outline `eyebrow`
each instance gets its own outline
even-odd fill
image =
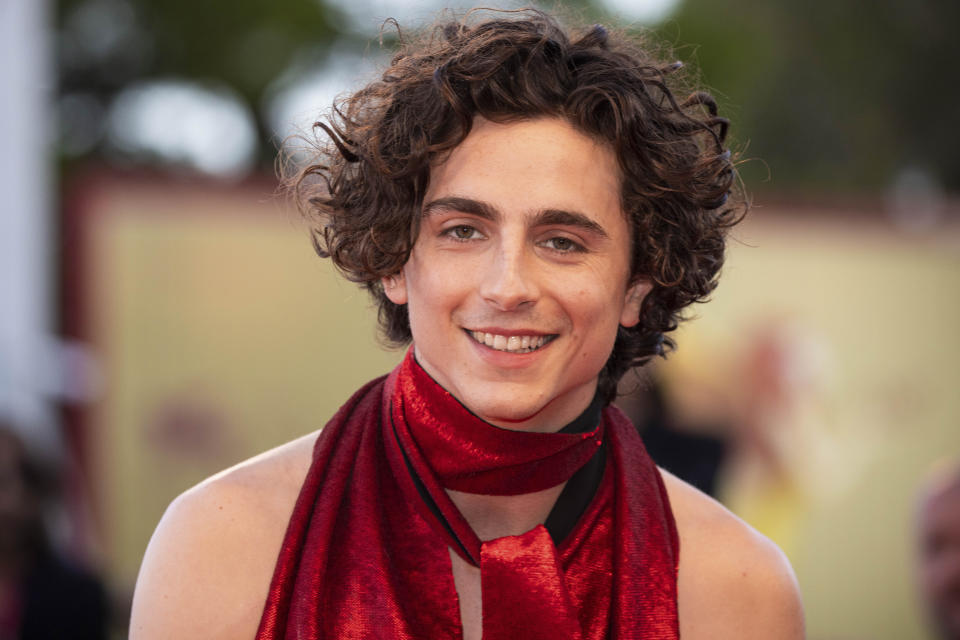
[[[441,211],[457,211],[493,221],[498,221],[501,217],[500,212],[490,204],[469,198],[452,196],[437,199],[425,204],[422,210],[424,216],[428,216]],[[536,213],[532,220],[532,226],[557,225],[575,227],[594,234],[605,239],[610,236],[602,226],[585,214],[579,212],[552,208],[542,210]]]
[[[576,227],[605,239],[609,237],[607,233],[603,227],[583,213],[558,209],[547,209],[542,211],[538,212],[533,221],[535,226],[548,225],[556,225]]]
[[[484,202],[468,198],[452,196],[435,199],[424,205],[422,210],[423,216],[428,216],[436,213],[440,211],[455,211],[477,216],[488,220],[495,221],[499,219],[500,215],[496,208]]]

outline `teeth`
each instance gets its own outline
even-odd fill
[[[477,341],[496,350],[504,351],[514,353],[527,353],[535,350],[541,347],[548,341],[546,336],[506,336],[476,331],[470,331],[471,336]]]

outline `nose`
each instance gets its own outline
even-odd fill
[[[503,311],[512,311],[532,304],[537,299],[539,288],[537,283],[535,258],[521,240],[502,242],[496,251],[491,252],[489,261],[481,275],[480,293],[485,300],[497,309]]]

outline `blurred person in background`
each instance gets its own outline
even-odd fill
[[[362,387],[324,428],[210,478],[173,501],[154,533],[138,576],[131,623],[131,638],[357,638],[576,639],[580,638],[794,640],[803,636],[802,612],[793,572],[780,550],[707,496],[654,465],[629,419],[610,405],[622,373],[668,351],[683,308],[712,292],[723,258],[725,233],[742,211],[729,197],[735,182],[733,159],[724,145],[727,125],[709,94],[682,88],[677,69],[598,25],[570,33],[545,13],[532,10],[445,23],[400,51],[380,78],[341,101],[331,120],[316,126],[328,136],[315,160],[290,180],[300,205],[311,218],[317,251],[374,294],[384,334],[393,344],[414,344],[395,371]]]
[[[916,516],[917,560],[916,572],[921,598],[931,625],[940,640],[960,640],[960,461],[953,461],[935,469],[920,488]]]
[[[718,411],[715,419],[706,424],[690,423],[678,415],[666,391],[663,379],[655,370],[640,370],[634,380],[628,375],[624,377],[616,403],[636,426],[642,437],[648,453],[658,466],[690,484],[711,497],[718,498],[718,478],[729,454],[731,426],[727,422],[729,418]]]
[[[74,561],[57,546],[50,524],[51,517],[59,508],[61,471],[51,457],[30,444],[27,430],[39,426],[24,424],[20,418],[0,407],[0,640],[99,640],[107,637],[108,606],[105,588],[98,577]]]

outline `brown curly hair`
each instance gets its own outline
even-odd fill
[[[684,308],[707,297],[715,287],[724,256],[726,232],[747,208],[742,198],[737,206],[727,200],[736,185],[732,155],[724,146],[728,126],[710,95],[697,90],[677,99],[680,63],[660,63],[636,43],[595,25],[575,35],[569,33],[552,17],[533,9],[474,20],[475,13],[439,25],[402,47],[380,79],[337,101],[327,123],[315,122],[314,161],[285,180],[302,212],[309,218],[315,248],[352,281],[364,284],[379,305],[379,323],[388,344],[405,345],[412,337],[406,305],[394,305],[384,294],[380,278],[398,273],[408,258],[419,230],[422,202],[430,177],[430,166],[467,138],[476,115],[500,123],[540,117],[557,117],[614,150],[622,176],[622,207],[632,228],[632,279],[647,278],[653,283],[635,327],[619,329],[614,348],[600,376],[599,391],[608,403],[615,397],[618,379],[628,370],[676,346],[667,334],[677,328]]]

